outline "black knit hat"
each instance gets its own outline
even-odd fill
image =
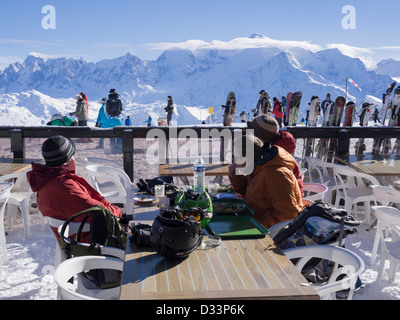
[[[42,148],[42,154],[48,167],[55,167],[60,166],[67,162],[75,153],[75,147],[73,143],[69,140],[62,136],[58,135],[49,138],[43,143]]]

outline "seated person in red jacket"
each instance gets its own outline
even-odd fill
[[[121,217],[121,210],[107,201],[94,189],[89,185],[85,179],[80,177],[75,174],[75,163],[73,156],[75,153],[75,147],[71,141],[62,136],[53,136],[46,140],[42,146],[42,155],[45,161],[45,166],[37,163],[32,163],[32,170],[27,173],[27,178],[33,192],[37,192],[37,200],[38,208],[42,215],[61,220],[65,220],[74,214],[92,207],[96,205],[100,205],[109,210],[114,216]],[[58,236],[57,230],[53,229],[53,231]],[[82,215],[81,219],[85,218]]]

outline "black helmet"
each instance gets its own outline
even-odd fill
[[[150,246],[159,254],[168,258],[178,258],[185,259],[201,244],[203,236],[201,229],[200,221],[198,221],[192,216],[184,216],[176,210],[169,210],[160,213],[154,221],[151,229],[150,238]]]

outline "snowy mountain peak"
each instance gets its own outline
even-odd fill
[[[251,35],[248,37],[251,39],[264,39],[268,38],[264,35],[259,33],[255,33]]]

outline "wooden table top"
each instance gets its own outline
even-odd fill
[[[315,290],[311,286],[303,285],[307,282],[303,277],[286,257],[280,249],[276,247],[270,236],[260,239],[232,240],[224,241],[217,247],[205,250],[197,249],[185,260],[181,261],[162,257],[147,247],[136,247],[128,240],[124,265],[121,293],[121,300],[196,299],[320,299]],[[135,207],[135,221],[145,223],[150,225],[158,213],[157,207]]]
[[[180,163],[176,164],[160,164],[160,176],[184,176],[188,177],[193,176],[193,163]],[[230,165],[229,163],[212,163],[206,164],[206,168],[205,175],[208,176],[226,176],[230,174],[228,169]]]
[[[389,157],[384,157],[380,156],[374,157],[363,157],[351,156],[347,159],[343,159],[337,158],[339,160],[355,169],[367,174],[377,177],[391,177],[400,176],[400,160]]]
[[[21,172],[27,170],[31,168],[31,162],[36,162],[33,160],[27,160],[15,161],[15,163],[13,159],[0,159],[0,176],[9,174],[14,173]]]

